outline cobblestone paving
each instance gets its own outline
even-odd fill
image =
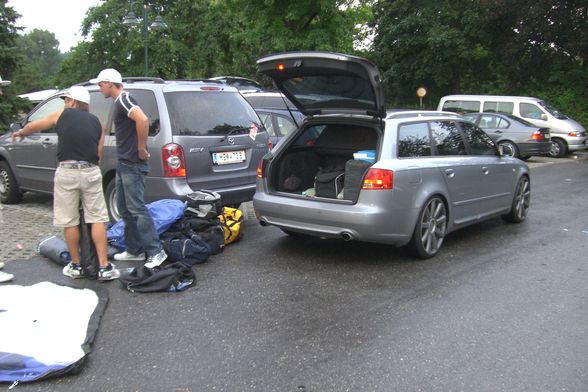
[[[14,205],[0,205],[0,261],[9,262],[15,260],[28,259],[37,254],[37,244],[40,239],[52,234],[62,235],[62,229],[52,227],[52,196],[29,192],[25,194],[22,202]],[[562,159],[557,159],[545,157],[533,157],[527,162],[531,169],[542,166],[572,161],[576,159],[588,159],[588,151],[583,151]],[[251,202],[240,205],[246,220],[256,220]]]
[[[27,192],[20,203],[12,205],[0,204],[0,260],[5,262],[22,259],[28,259],[37,254],[37,245],[39,240],[53,234],[63,236],[62,229],[54,227],[52,223],[52,206],[53,196]],[[240,206],[244,213],[245,219],[255,219],[252,203],[248,202]]]

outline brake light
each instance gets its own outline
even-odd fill
[[[264,160],[262,159],[259,164],[257,169],[257,173],[256,174],[257,178],[261,179],[265,177],[264,168]]]
[[[164,176],[167,177],[186,177],[186,172],[184,155],[182,147],[174,143],[170,143],[162,147],[163,168]]]
[[[284,71],[285,69],[285,64],[281,63],[279,63],[276,65],[276,69],[279,71]]]
[[[218,91],[222,89],[219,87],[212,87],[208,86],[204,86],[200,88],[200,90],[207,91]]]
[[[545,140],[544,134],[540,131],[536,131],[532,134],[531,139],[534,140]]]
[[[361,190],[376,190],[393,189],[394,172],[389,170],[379,169],[370,169],[364,178]]]

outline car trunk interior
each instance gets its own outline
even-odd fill
[[[366,154],[376,156],[380,131],[374,126],[367,126],[343,124],[311,125],[301,134],[291,141],[286,149],[277,157],[277,161],[272,164],[269,182],[272,191],[290,193],[301,196],[337,199],[356,201],[359,194],[362,179],[374,160],[368,161],[361,159],[354,159]]]

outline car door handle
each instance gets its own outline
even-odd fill
[[[495,132],[495,133],[500,134],[504,133],[503,132],[503,131],[498,130],[496,131]]]
[[[453,169],[447,169],[446,168],[445,173],[448,177],[453,178],[455,174]]]
[[[43,145],[50,145],[54,144],[51,139],[44,139],[42,142]]]
[[[485,176],[486,175],[489,173],[488,167],[482,167],[482,172]]]

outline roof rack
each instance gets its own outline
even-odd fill
[[[157,84],[161,84],[165,83],[165,80],[161,78],[157,77],[123,77],[122,80],[124,82],[134,82],[149,81],[153,82]]]

